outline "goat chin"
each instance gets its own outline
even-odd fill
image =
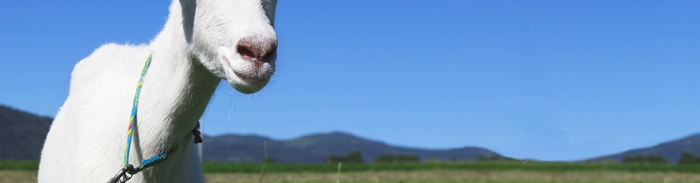
[[[253,93],[263,88],[274,72],[276,57],[277,37],[273,28],[276,0],[252,0],[230,1],[204,0],[173,0],[170,9],[170,13],[163,29],[149,45],[129,45],[105,44],[78,63],[72,72],[69,95],[53,121],[42,151],[38,176],[39,182],[105,182],[115,175],[123,165],[127,128],[134,94],[145,60],[152,54],[152,63],[144,77],[138,107],[138,120],[134,127],[129,164],[139,165],[142,160],[163,151],[188,133],[201,117],[220,80],[225,79],[242,93]],[[129,183],[152,182],[204,182],[198,146],[192,144],[192,140],[186,140],[175,153],[163,162],[134,175]]]

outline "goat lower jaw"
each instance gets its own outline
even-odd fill
[[[259,74],[254,73],[250,74],[242,73],[235,71],[235,70],[229,60],[226,56],[222,56],[221,58],[224,65],[223,69],[227,69],[228,70],[224,73],[228,73],[225,78],[233,88],[240,92],[245,94],[249,94],[254,93],[262,89],[269,81],[270,77],[260,77]]]
[[[227,80],[232,87],[238,91],[245,94],[251,94],[256,92],[260,90],[268,83],[269,79],[260,79],[242,78],[238,77],[240,78],[233,79],[236,81]]]
[[[245,84],[255,86],[260,86],[262,89],[262,86],[265,86],[269,80],[269,78],[264,78],[252,76],[247,76],[234,71],[234,73],[238,78],[240,80],[244,82]]]

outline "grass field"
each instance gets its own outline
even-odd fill
[[[493,183],[530,183],[551,182],[574,183],[597,183],[601,182],[620,183],[659,182],[700,182],[700,175],[684,173],[642,172],[635,173],[631,172],[587,171],[561,172],[523,171],[473,171],[469,170],[465,171],[455,170],[421,170],[419,171],[386,171],[356,172],[341,174],[340,178],[340,182],[356,183],[365,182],[389,182],[422,183],[454,183],[458,182]],[[292,182],[309,183],[332,182],[336,182],[336,174],[330,173],[275,173],[265,175],[263,182],[273,182],[277,183]],[[232,182],[240,182],[251,183],[258,182],[259,174],[206,174],[207,182],[217,183]]]
[[[391,164],[343,164],[339,178],[337,172],[337,165],[323,164],[269,164],[261,182],[278,183],[290,183],[294,182],[303,183],[339,182],[352,183],[368,182],[439,183],[467,182],[484,183],[528,183],[551,182],[596,183],[600,182],[619,183],[664,182],[700,182],[700,166],[696,165],[687,166],[675,165],[626,164],[610,163],[551,163],[533,162],[529,163],[513,162],[470,162],[448,163]],[[248,183],[260,182],[261,164],[238,164],[204,163],[206,182],[217,183],[239,182]],[[35,182],[37,162],[0,162],[0,182]]]

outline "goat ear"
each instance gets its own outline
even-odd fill
[[[191,43],[192,35],[193,37],[194,20],[196,13],[196,8],[197,4],[196,0],[180,0],[182,19],[183,17],[183,27],[185,38],[187,43]]]

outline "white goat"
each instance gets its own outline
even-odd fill
[[[273,28],[276,0],[173,0],[170,9],[170,14],[163,29],[149,45],[132,46],[111,44],[103,45],[86,58],[80,61],[73,70],[69,95],[53,122],[42,151],[38,177],[39,182],[105,182],[114,176],[124,165],[123,159],[127,137],[126,133],[134,95],[145,60],[152,54],[151,65],[144,78],[138,106],[138,121],[134,130],[129,163],[138,166],[142,160],[164,151],[189,133],[202,115],[220,80],[226,79],[234,89],[246,94],[258,91],[266,85],[273,73],[276,58],[277,36]],[[129,182],[204,182],[199,153],[191,138],[184,141],[178,150],[165,161],[134,175]]]

